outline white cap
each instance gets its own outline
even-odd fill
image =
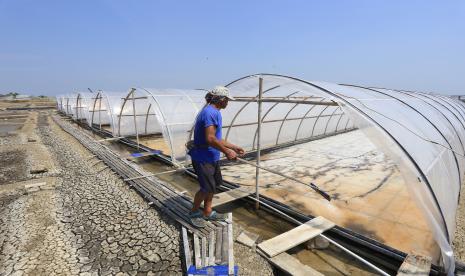
[[[216,86],[209,92],[214,96],[219,96],[226,97],[231,100],[233,100],[235,99],[231,96],[228,88],[223,86]]]

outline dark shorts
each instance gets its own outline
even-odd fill
[[[200,186],[200,191],[206,193],[215,193],[218,186],[222,185],[223,182],[220,167],[219,162],[212,163],[204,162],[200,162],[192,161],[193,167],[197,175]]]

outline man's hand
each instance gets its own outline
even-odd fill
[[[243,156],[245,154],[245,150],[242,148],[238,146],[235,146],[233,149],[235,152],[236,153],[240,156]]]
[[[228,149],[225,153],[226,156],[228,160],[236,160],[237,158],[237,154],[234,150]]]

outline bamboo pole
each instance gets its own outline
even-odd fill
[[[257,163],[256,172],[256,177],[255,181],[256,187],[256,204],[255,206],[258,211],[259,207],[259,183],[260,171],[259,167],[260,167],[261,141],[261,125],[262,117],[261,119],[262,107],[263,85],[263,78],[259,77],[259,85],[258,102],[257,100],[258,107],[257,120],[258,118],[257,133],[257,140],[256,165]]]
[[[133,87],[132,92],[132,102],[133,106],[134,124],[136,134],[137,146],[138,150],[140,145],[139,140],[139,135],[138,131],[136,115],[135,102],[135,90]]]

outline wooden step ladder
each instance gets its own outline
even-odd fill
[[[216,275],[215,271],[221,270],[221,274],[234,275],[238,275],[238,268],[234,264],[233,236],[232,213],[228,213],[228,218],[220,224],[224,227],[218,227],[215,232],[210,232],[209,237],[200,237],[194,233],[188,233],[188,230],[184,226],[182,229],[182,238],[186,269],[186,274],[191,275],[192,271],[196,271],[196,275]],[[187,234],[192,234],[192,248],[190,245],[191,243]]]

